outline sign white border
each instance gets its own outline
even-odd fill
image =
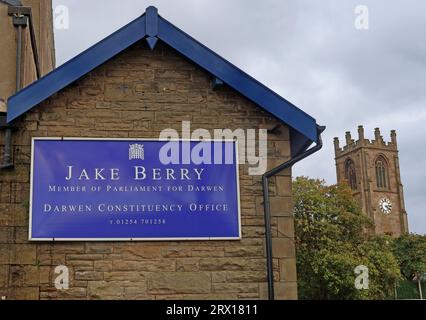
[[[240,190],[238,144],[238,140],[226,139],[175,139],[161,139],[139,138],[107,138],[59,137],[33,137],[31,144],[30,194],[29,205],[29,224],[28,239],[35,242],[60,241],[74,242],[81,241],[89,242],[104,241],[188,241],[211,240],[242,240],[241,221]],[[236,162],[235,166],[236,170],[236,175],[238,218],[238,237],[184,237],[162,238],[32,238],[32,213],[33,191],[34,154],[34,142],[37,140],[50,140],[54,141],[58,140],[79,141],[147,141],[162,142],[175,141],[180,142],[185,141],[204,142],[233,142]]]

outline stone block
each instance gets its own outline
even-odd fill
[[[235,247],[226,247],[225,250],[225,256],[228,257],[250,257],[263,256],[264,252],[264,250],[262,246],[239,246]]]
[[[190,79],[190,74],[191,74],[189,70],[181,70],[172,69],[168,70],[156,70],[155,74],[155,78],[158,79]]]
[[[277,176],[275,177],[277,193],[280,196],[291,196],[292,194],[292,182],[291,177],[281,176]]]
[[[37,287],[22,287],[18,288],[13,288],[12,291],[12,295],[11,299],[16,300],[38,300],[39,298],[39,288]]]
[[[6,287],[8,283],[9,267],[8,265],[0,265],[0,288],[5,287]]]
[[[278,140],[280,141],[275,141],[273,142],[275,151],[275,154],[283,159],[283,162],[289,160],[291,155],[290,145],[289,141],[288,141]]]
[[[215,272],[212,272],[212,282],[226,282],[227,280],[227,271],[219,271]]]
[[[89,281],[87,288],[87,294],[90,299],[119,299],[124,297],[124,285],[122,282],[112,281]]]
[[[26,226],[18,226],[20,227],[15,227],[15,238],[14,242],[17,244],[23,244],[28,243],[28,237],[29,239],[28,231],[28,227]]]
[[[150,300],[154,299],[154,296],[148,294],[147,291],[146,283],[144,282],[140,282],[138,283],[134,283],[133,286],[129,287],[125,287],[124,296],[125,300]]]
[[[10,267],[10,283],[12,286],[21,287],[34,286],[38,286],[40,281],[40,274],[38,266],[22,265],[14,265]]]
[[[294,258],[287,258],[283,259],[279,259],[280,271],[280,281],[286,281],[286,282],[290,281],[294,282],[297,281],[297,276],[296,259]]]
[[[11,253],[11,264],[19,264],[23,265],[28,264],[36,264],[37,256],[36,251],[37,249],[35,244],[15,244],[17,245],[13,245]]]
[[[275,285],[275,295],[277,300],[297,300],[298,298],[297,286],[297,282],[276,282]]]
[[[9,227],[0,227],[0,244],[6,244],[11,242],[13,233],[13,228]]]
[[[277,217],[278,236],[281,237],[287,237],[294,238],[295,233],[294,232],[294,221],[293,217]]]
[[[135,260],[133,261],[144,259],[151,259],[160,258],[162,255],[163,246],[147,246],[142,243],[118,243],[114,245],[114,254],[119,254],[123,259],[130,260]]]
[[[49,288],[40,290],[40,299],[43,300],[53,300],[51,299],[60,300],[69,300],[76,299],[80,300],[83,299],[87,299],[87,288],[85,287],[69,287],[71,288],[64,290],[58,290],[55,288]]]
[[[200,270],[213,271],[238,270],[243,270],[247,269],[250,262],[244,258],[201,258],[200,261]]]
[[[294,243],[291,239],[285,238],[273,238],[272,241],[273,257],[276,258],[282,258],[295,257],[295,248]]]
[[[192,256],[191,249],[192,248],[180,247],[167,247],[169,248],[164,248],[162,251],[162,256],[165,258],[173,258],[190,257]]]
[[[283,196],[281,197],[273,196],[269,196],[270,212],[270,216],[293,216],[293,205],[292,198]],[[264,215],[264,211],[263,196],[257,196],[256,199],[256,213],[259,215]]]
[[[103,254],[69,254],[66,256],[67,262],[76,260],[81,261],[89,261],[102,260],[103,258]]]
[[[166,293],[170,292],[179,293],[206,293],[211,292],[211,274],[207,272],[166,272],[159,272],[157,273],[152,273],[148,278],[148,289],[150,293]]]
[[[199,269],[199,258],[178,258],[176,262],[176,270],[179,271],[198,271]]]
[[[93,269],[94,271],[103,272],[107,272],[112,271],[112,261],[94,261],[94,265]]]
[[[286,157],[268,157],[267,162],[267,169],[268,171],[274,169],[279,166],[280,166],[288,160],[288,158]],[[284,176],[291,177],[291,168],[287,168],[277,173],[275,176]]]
[[[103,280],[104,275],[103,274],[102,272],[90,271],[76,271],[75,274],[74,279],[77,280],[84,280],[88,281],[95,280]]]
[[[218,293],[257,293],[259,289],[257,283],[241,282],[243,283],[231,283],[227,282],[229,283],[213,283],[213,292]]]
[[[145,271],[149,272],[172,271],[176,271],[176,261],[170,260],[143,260],[137,261],[117,260],[113,260],[113,264],[112,267],[114,271]]]
[[[99,243],[96,242],[92,243],[87,243],[86,246],[86,253],[104,254],[111,253],[112,253],[113,249],[113,243],[109,242],[110,243]]]
[[[138,282],[145,280],[145,276],[142,273],[134,271],[113,271],[111,272],[106,272],[104,273],[104,277],[105,281],[140,281]]]
[[[241,283],[242,282],[255,282],[266,281],[266,273],[262,271],[229,271],[227,272],[226,273],[226,278],[227,282],[237,282]]]
[[[208,246],[200,247],[202,248],[198,247],[192,248],[191,253],[192,257],[223,257],[224,255],[224,249],[219,247]]]

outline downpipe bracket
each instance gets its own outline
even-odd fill
[[[9,128],[4,129],[5,134],[3,135],[5,136],[4,141],[4,146],[3,161],[1,165],[0,166],[0,170],[14,169],[14,165],[12,161],[12,127],[7,127]]]
[[[12,161],[12,132],[16,130],[18,128],[15,126],[7,123],[7,117],[5,114],[1,114],[0,117],[0,129],[5,132],[4,133],[4,145],[3,160],[1,164],[0,165],[0,170],[14,169],[14,165]]]

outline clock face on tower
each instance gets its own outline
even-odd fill
[[[382,198],[379,202],[378,206],[382,213],[386,214],[390,214],[392,210],[392,204],[390,200],[386,198]]]

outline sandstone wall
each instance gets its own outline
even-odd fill
[[[244,298],[263,299],[267,297],[266,269],[261,176],[248,176],[248,166],[240,165],[242,229],[243,238],[239,241],[117,242],[33,243],[28,242],[28,214],[31,137],[65,136],[69,137],[140,138],[157,138],[164,128],[173,128],[181,132],[181,120],[190,120],[192,129],[201,128],[211,130],[218,128],[269,128],[277,124],[276,120],[234,91],[225,87],[215,91],[211,90],[210,76],[166,46],[159,43],[154,51],[149,51],[144,43],[138,43],[35,108],[18,120],[19,129],[14,133],[13,146],[14,171],[0,171],[0,295],[12,299],[59,299],[63,298],[82,299],[164,299],[168,298],[199,299],[240,299]],[[273,227],[274,262],[276,297],[282,299],[297,298],[296,273],[291,193],[291,171],[287,170],[271,180],[271,207]],[[270,167],[280,164],[290,157],[288,128],[284,127],[279,135],[268,135],[268,152]],[[70,290],[59,291],[54,288],[54,269],[58,264],[70,267]],[[3,152],[3,138],[1,134],[0,145]]]

